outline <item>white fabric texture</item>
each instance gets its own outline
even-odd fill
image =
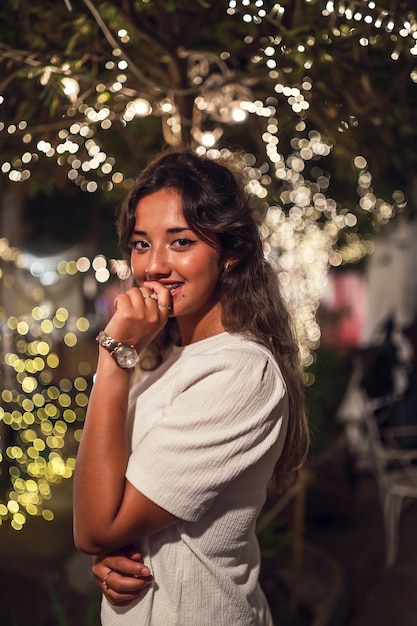
[[[261,346],[236,334],[222,334],[181,348],[176,346],[161,367],[131,389],[128,433],[131,439],[131,451],[126,477],[138,490],[179,519],[177,523],[140,541],[140,550],[154,577],[154,583],[134,606],[114,608],[104,599],[102,609],[103,626],[272,626],[269,609],[258,583],[260,559],[255,530],[256,519],[265,501],[267,484],[284,443],[288,417],[287,395],[281,373],[271,354]]]

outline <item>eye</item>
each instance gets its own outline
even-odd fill
[[[178,238],[171,243],[171,247],[178,250],[184,250],[192,246],[197,243],[197,241],[192,239],[186,238]]]
[[[150,245],[147,241],[143,240],[132,240],[131,245],[132,249],[137,252],[139,252],[146,251],[150,246]]]

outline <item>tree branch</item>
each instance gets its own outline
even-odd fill
[[[120,42],[115,39],[93,4],[90,0],[83,0],[92,15],[103,33],[106,39],[114,49],[117,48],[121,50],[121,55],[128,63],[131,71],[138,79],[146,85],[155,89],[164,90],[163,86],[157,85],[142,72],[129,57],[123,49]]]

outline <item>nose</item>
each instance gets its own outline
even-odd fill
[[[145,272],[147,280],[156,280],[160,278],[169,276],[171,272],[171,267],[169,261],[169,255],[166,247],[163,245],[159,246],[151,247],[147,260]]]

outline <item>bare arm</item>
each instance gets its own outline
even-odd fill
[[[91,554],[112,551],[132,543],[140,538],[175,522],[176,518],[143,495],[125,479],[125,475],[128,459],[128,448],[126,436],[126,416],[131,373],[119,367],[109,353],[100,346],[96,378],[90,398],[85,424],[77,458],[74,486],[74,538],[78,549]],[[108,334],[119,341],[134,345],[140,352],[166,324],[170,297],[168,290],[158,283],[148,283],[146,287],[132,289],[117,298],[117,311],[105,329]],[[156,300],[142,297],[150,294],[152,289],[158,294],[160,308]]]

